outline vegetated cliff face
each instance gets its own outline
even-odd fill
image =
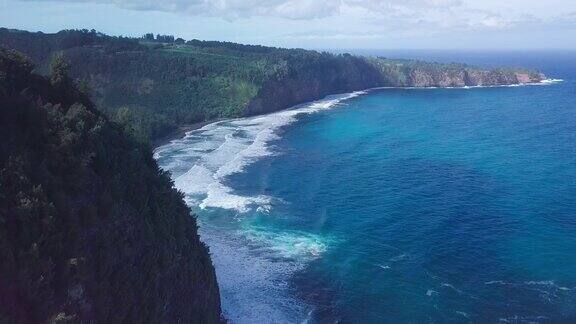
[[[410,60],[403,60],[322,53],[298,49],[286,49],[218,42],[189,41],[185,44],[147,41],[131,38],[112,37],[93,31],[62,31],[55,34],[33,33],[0,28],[0,46],[16,49],[32,57],[38,64],[38,70],[45,73],[54,54],[62,52],[72,64],[71,76],[86,81],[92,91],[92,99],[114,120],[127,120],[145,136],[152,138],[160,137],[181,125],[220,118],[238,117],[278,111],[305,102],[319,99],[327,95],[387,86],[402,87],[449,87],[505,85],[540,81],[544,76],[526,70],[486,70],[461,64],[443,64]]]
[[[319,99],[328,95],[360,90],[380,86],[383,80],[381,74],[362,58],[349,55],[338,56],[317,53],[316,59],[298,61],[294,60],[288,61],[288,71],[283,75],[264,84],[257,95],[250,101],[245,110],[245,115],[255,115],[283,109],[302,103]]]
[[[219,293],[214,271],[206,246],[199,240],[195,219],[183,202],[181,194],[174,189],[168,175],[158,168],[149,149],[125,135],[120,126],[112,123],[92,105],[89,99],[75,88],[67,77],[65,63],[56,66],[50,80],[31,73],[33,66],[17,52],[0,50],[0,323],[84,322],[113,323],[215,323],[220,321]]]
[[[339,62],[317,65],[313,63],[309,64],[304,68],[292,69],[286,74],[265,84],[254,99],[249,103],[245,111],[247,116],[280,110],[301,103],[322,98],[329,94],[333,94],[367,89],[377,87],[453,87],[510,85],[540,82],[545,76],[536,72],[525,70],[501,69],[485,70],[462,64],[445,64],[433,63],[411,60],[394,60],[383,58],[374,58],[352,57],[344,55],[338,58]]]

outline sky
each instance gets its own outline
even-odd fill
[[[186,39],[220,40],[276,46],[321,49],[450,49],[477,50],[576,49],[576,0],[49,0],[0,0],[0,27],[14,28],[32,31],[55,32],[63,29],[78,28],[94,29],[112,35],[139,36],[149,32],[172,35]]]

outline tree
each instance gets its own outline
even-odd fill
[[[84,79],[80,80],[78,80],[76,85],[78,90],[82,93],[87,96],[91,96],[91,89],[88,81]]]
[[[69,84],[70,80],[69,76],[70,66],[62,54],[57,54],[53,59],[51,63],[51,75],[50,80],[53,85],[59,87],[64,85]]]
[[[162,35],[158,34],[156,37],[156,41],[166,43],[173,43],[174,41],[174,36],[172,35]]]

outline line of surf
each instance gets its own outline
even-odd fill
[[[277,133],[281,128],[291,124],[296,121],[299,115],[313,113],[334,107],[345,100],[361,95],[364,90],[345,94],[329,96],[323,99],[294,107],[294,108],[265,115],[221,121],[207,125],[199,129],[188,132],[184,138],[171,141],[169,144],[157,148],[154,152],[154,157],[164,169],[171,172],[176,187],[184,193],[191,204],[196,204],[201,208],[216,208],[233,209],[239,212],[246,212],[254,208],[269,209],[274,198],[266,196],[247,197],[234,193],[233,189],[227,186],[225,181],[228,176],[241,172],[249,165],[262,158],[276,154],[271,146],[271,142],[278,139]]]
[[[408,86],[388,86],[376,87],[365,90],[366,91],[372,90],[389,89],[398,89],[417,90],[440,89],[470,89],[493,88],[520,87],[529,86],[544,86],[559,83],[565,81],[563,79],[559,79],[549,78],[550,79],[545,79],[538,82],[524,83],[511,84],[493,85],[485,85],[463,86],[448,86],[444,87],[438,86],[426,86],[422,87]]]
[[[278,154],[273,145],[281,129],[297,121],[300,116],[334,108],[346,100],[360,95],[366,92],[355,92],[339,95],[329,96],[321,100],[297,106],[291,109],[260,116],[220,121],[189,132],[184,136],[154,150],[154,156],[162,168],[170,172],[176,187],[184,193],[186,202],[195,209],[209,209],[208,213],[222,211],[230,216],[230,222],[235,223],[229,228],[223,228],[199,217],[199,232],[202,239],[210,248],[220,288],[223,312],[228,321],[236,323],[273,322],[301,322],[306,314],[311,312],[310,307],[289,292],[288,282],[292,275],[323,254],[331,243],[329,238],[312,233],[290,230],[281,230],[235,222],[235,217],[249,217],[254,213],[268,213],[276,198],[263,195],[245,196],[238,193],[225,181],[229,176],[244,171],[246,167],[262,158]]]
[[[265,115],[220,121],[208,124],[198,129],[187,132],[183,138],[173,140],[169,143],[154,149],[154,156],[162,168],[170,172],[177,188],[186,195],[186,200],[190,205],[204,208],[216,208],[231,209],[244,213],[252,209],[269,210],[275,198],[263,195],[245,196],[235,193],[233,189],[226,185],[226,177],[241,172],[249,165],[262,158],[276,154],[270,144],[278,138],[277,133],[281,128],[291,124],[302,114],[309,114],[331,108],[348,99],[379,89],[438,89],[434,87],[378,87],[370,89],[326,97],[326,98]],[[564,81],[560,79],[545,79],[538,83],[531,83],[511,85],[456,87],[450,89],[464,89],[521,86],[540,85],[549,85]]]

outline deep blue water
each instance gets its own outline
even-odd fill
[[[324,101],[311,108],[303,105],[303,114],[282,113],[256,118],[225,122],[201,130],[156,151],[159,164],[172,172],[177,186],[185,192],[188,202],[198,214],[202,237],[211,248],[221,288],[225,313],[234,322],[270,322],[417,323],[576,322],[576,59],[565,54],[521,57],[514,60],[520,65],[537,68],[564,82],[541,86],[466,89],[381,89],[342,101]],[[492,62],[499,62],[501,56],[493,55]]]

